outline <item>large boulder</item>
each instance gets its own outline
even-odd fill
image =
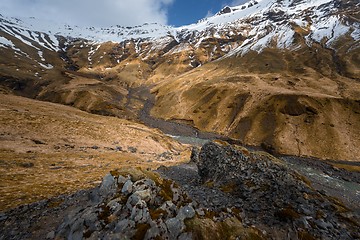
[[[348,212],[340,202],[336,201],[311,187],[310,182],[302,176],[288,167],[286,163],[265,152],[250,152],[244,148],[235,146],[210,142],[203,146],[199,155],[198,172],[205,186],[213,186],[214,191],[219,190],[227,194],[229,198],[235,199],[236,203],[244,213],[243,219],[253,225],[258,226],[274,236],[274,232],[278,234],[285,231],[294,236],[309,236],[313,238],[330,239],[350,239],[360,237],[356,229],[360,226],[352,221],[359,221],[356,217],[344,219],[344,212]]]

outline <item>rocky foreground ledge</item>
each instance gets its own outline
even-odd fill
[[[359,229],[360,218],[339,201],[314,190],[305,178],[288,168],[284,162],[268,154],[259,152],[249,152],[246,148],[216,143],[208,143],[203,146],[199,152],[193,151],[192,158],[190,163],[172,167],[161,167],[156,172],[139,169],[123,169],[112,172],[105,177],[99,187],[91,190],[81,191],[71,196],[64,196],[14,209],[0,215],[0,239],[170,239],[360,239]]]

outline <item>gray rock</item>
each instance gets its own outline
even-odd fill
[[[147,231],[144,237],[144,240],[155,239],[156,237],[160,237],[160,232],[159,228],[155,225],[153,226],[147,230]]]
[[[175,216],[177,209],[176,205],[171,201],[167,201],[161,205],[159,209],[161,209],[167,212],[169,218],[170,217],[175,217]]]
[[[312,215],[313,212],[310,210],[305,206],[300,205],[302,206],[300,206],[300,211],[304,214],[309,216]]]
[[[136,153],[137,152],[137,148],[133,147],[129,146],[131,147],[128,147],[128,151],[130,151],[132,153]]]
[[[99,232],[95,231],[96,232],[93,232],[89,238],[86,239],[88,240],[96,240],[101,239],[99,235]]]
[[[88,228],[91,231],[95,231],[100,229],[100,224],[98,220],[98,215],[93,208],[88,208],[90,209],[86,209],[82,215],[81,218],[84,219],[84,223]]]
[[[88,197],[91,202],[95,204],[100,203],[100,201],[101,201],[99,188],[97,188],[89,192]]]
[[[200,216],[205,216],[205,213],[203,209],[196,209],[196,213]]]
[[[50,232],[46,235],[46,239],[54,239],[55,237],[55,233],[56,232],[52,231]]]
[[[171,184],[171,188],[173,195],[173,202],[175,202],[175,203],[179,201],[180,199],[180,190],[178,188],[174,187],[174,183]]]
[[[166,224],[168,231],[170,235],[170,239],[176,239],[182,232],[185,228],[184,222],[177,218],[171,218],[167,220],[166,220],[165,224]]]
[[[70,233],[68,238],[74,240],[81,240],[83,237],[84,223],[83,225],[84,221],[83,219],[77,219],[72,225],[70,231]]]
[[[155,195],[153,195],[150,189],[148,189],[146,190],[136,191],[134,194],[138,195],[140,199],[146,201],[144,202],[149,202],[153,200],[154,200]]]
[[[126,194],[124,195],[128,195],[132,193],[133,189],[133,182],[131,180],[127,180],[124,184],[122,188],[121,193]]]
[[[126,206],[128,210],[132,210],[132,208],[142,199],[136,194],[132,194],[128,199],[126,205]]]
[[[136,181],[133,185],[134,191],[133,189],[134,193],[136,191],[140,191],[150,189],[155,191],[157,189],[156,185],[154,181],[150,179],[141,179],[143,180]]]
[[[189,219],[193,218],[195,215],[195,211],[191,206],[187,205],[188,206],[181,207],[177,216],[180,220]]]
[[[329,229],[333,229],[333,225],[330,223],[326,222],[322,219],[317,219],[315,222],[318,227],[325,230]]]
[[[162,219],[158,219],[154,221],[149,221],[150,227],[150,229],[148,229],[144,237],[144,239],[170,239],[166,225],[163,221]]]
[[[128,180],[130,179],[128,178],[123,177],[125,176],[120,175],[119,176],[117,182],[119,185],[125,184],[124,183]]]
[[[110,175],[112,174],[107,174],[103,179],[100,188],[100,194],[103,195],[107,195],[111,193],[115,193],[113,192],[116,191],[116,184],[114,176]]]
[[[7,219],[8,218],[6,214],[4,213],[0,213],[0,221],[3,221]]]
[[[122,208],[122,205],[120,204],[121,198],[118,198],[114,199],[109,202],[108,202],[106,206],[108,207],[111,212],[114,212]]]
[[[135,222],[131,220],[123,219],[125,220],[122,220],[116,224],[114,231],[116,233],[125,233],[135,229]]]
[[[192,147],[192,149],[190,159],[190,163],[198,163],[199,159],[199,157],[200,149],[197,147]]]
[[[99,237],[99,239],[104,240],[129,240],[133,238],[131,237],[135,235],[135,232],[133,231],[130,232],[122,233],[113,233],[109,232],[104,236]]]
[[[149,210],[148,210],[146,202],[142,200],[139,200],[132,209],[130,219],[131,219],[137,223],[145,223],[149,221],[150,219],[150,217]]]
[[[192,240],[193,238],[192,234],[190,233],[184,232],[186,233],[182,233],[178,238],[178,240]]]
[[[302,217],[298,219],[299,225],[300,226],[305,229],[309,229],[311,227],[308,221],[308,219],[312,219],[308,217]]]

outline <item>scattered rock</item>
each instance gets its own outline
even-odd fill
[[[6,214],[4,213],[0,213],[0,221],[3,221],[7,219],[8,218]]]
[[[194,217],[195,215],[195,211],[191,206],[187,205],[188,206],[181,207],[177,216],[180,220],[190,219]]]
[[[117,181],[118,184],[121,185],[125,184],[126,181],[130,179],[128,178],[127,178],[121,175],[119,175]]]
[[[41,145],[45,145],[46,143],[40,140],[34,139],[30,139],[36,144]]]
[[[166,225],[170,235],[170,239],[177,239],[177,238],[182,232],[185,228],[183,221],[177,218],[171,218],[167,220],[166,221],[165,223]]]
[[[99,187],[74,194],[63,198],[67,205],[51,208],[48,201],[44,201],[24,206],[8,213],[0,213],[0,239],[33,239],[32,233],[25,230],[41,216],[55,216],[67,208],[66,215],[57,226],[49,228],[41,238],[52,239],[190,239],[204,238],[226,239],[358,239],[359,218],[356,212],[352,212],[338,202],[313,189],[301,175],[287,167],[286,163],[266,153],[250,152],[235,146],[206,143],[198,154],[197,165],[193,163],[170,167],[162,167],[157,171],[169,178],[162,178],[156,174],[137,169],[130,174],[120,175],[116,170],[104,177]]]
[[[138,201],[133,207],[131,211],[130,219],[137,223],[146,223],[149,221],[150,217],[149,210],[148,210],[146,202],[142,200],[138,200]]]
[[[100,194],[105,196],[109,194],[110,193],[115,193],[117,186],[114,176],[110,175],[112,174],[107,174],[103,179],[103,180],[100,186]]]
[[[199,159],[200,148],[193,146],[192,149],[190,159],[190,163],[198,163]]]
[[[114,233],[121,233],[125,234],[129,232],[134,231],[135,227],[135,222],[131,220],[124,219],[124,220],[119,221],[116,225],[115,230],[114,228]],[[128,234],[131,235],[133,234]]]
[[[28,162],[26,163],[20,163],[20,166],[25,168],[29,168],[34,167],[34,163]]]
[[[130,151],[132,153],[136,153],[137,152],[137,148],[133,147],[128,147],[128,151]]]
[[[178,185],[186,189],[192,199],[197,202],[199,207],[194,209],[198,217],[210,218],[214,221],[225,221],[234,217],[240,219],[243,226],[261,226],[261,234],[266,233],[266,238],[285,239],[289,237],[296,238],[303,236],[309,239],[351,239],[358,235],[357,230],[357,224],[352,224],[360,220],[357,215],[349,215],[351,220],[344,221],[342,211],[350,212],[340,204],[327,197],[325,192],[319,192],[313,189],[305,178],[298,173],[290,169],[284,161],[280,160],[265,152],[250,152],[240,147],[209,142],[201,148],[196,168],[192,168],[193,164],[185,164],[157,170],[164,176],[175,180]],[[181,217],[180,210],[177,217]],[[307,229],[305,233],[300,229]],[[334,223],[343,223],[338,226]]]
[[[47,234],[46,239],[54,239],[55,237],[55,233],[56,232],[52,231]]]
[[[99,195],[101,196],[100,201],[91,201],[90,206],[75,210],[69,214],[55,232],[55,237],[60,239],[65,238],[80,239],[84,238],[115,239],[132,239],[135,235],[141,239],[175,239],[183,233],[185,229],[184,219],[191,219],[195,217],[195,211],[191,204],[187,202],[183,202],[184,198],[178,197],[176,204],[168,198],[167,194],[173,195],[171,188],[180,196],[186,195],[181,188],[174,188],[174,183],[166,180],[162,183],[157,183],[153,180],[149,178],[143,178],[133,182],[127,177],[121,175],[117,176],[113,176],[114,172],[105,176],[98,190],[99,194],[93,193],[92,199]],[[182,239],[187,239],[192,234],[182,235]],[[118,183],[123,185],[119,188]],[[131,179],[137,179],[132,176]]]
[[[161,161],[165,161],[172,160],[173,156],[171,152],[164,152],[158,155],[158,160]]]
[[[178,238],[178,240],[192,240],[193,238],[192,234],[187,232],[186,233],[182,233]]]
[[[133,182],[131,180],[127,180],[124,184],[122,189],[121,192],[122,193],[126,195],[128,195],[132,193],[133,186]],[[121,177],[123,178],[122,175]]]

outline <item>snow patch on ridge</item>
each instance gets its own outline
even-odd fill
[[[6,47],[14,48],[15,46],[11,41],[6,38],[5,38],[1,36],[0,37],[0,47],[8,48]]]
[[[60,51],[59,35],[70,41],[79,38],[88,40],[92,45],[88,55],[88,60],[91,65],[92,57],[98,49],[101,43],[110,41],[118,43],[130,40],[134,43],[136,53],[144,59],[148,57],[150,53],[165,49],[167,50],[166,54],[175,54],[189,47],[197,48],[206,44],[208,40],[217,39],[229,39],[233,42],[222,41],[221,45],[210,50],[209,57],[218,49],[229,55],[238,54],[244,54],[250,51],[262,52],[266,47],[271,47],[283,49],[297,49],[300,45],[294,45],[296,27],[303,29],[303,36],[308,45],[317,42],[329,47],[340,37],[347,34],[357,42],[360,38],[359,22],[349,23],[343,20],[343,16],[338,15],[336,3],[332,0],[296,0],[251,0],[247,3],[233,7],[229,7],[214,16],[202,20],[195,24],[176,28],[159,24],[144,24],[140,26],[130,27],[114,26],[107,28],[81,27],[42,21],[32,18],[22,20],[0,16],[0,29],[40,52],[40,47],[54,51]],[[142,49],[148,42],[152,43],[149,49]],[[174,40],[179,43],[172,46],[168,45]],[[167,45],[173,48],[168,50]],[[232,40],[239,36],[238,40]],[[96,50],[93,46],[97,45]]]

